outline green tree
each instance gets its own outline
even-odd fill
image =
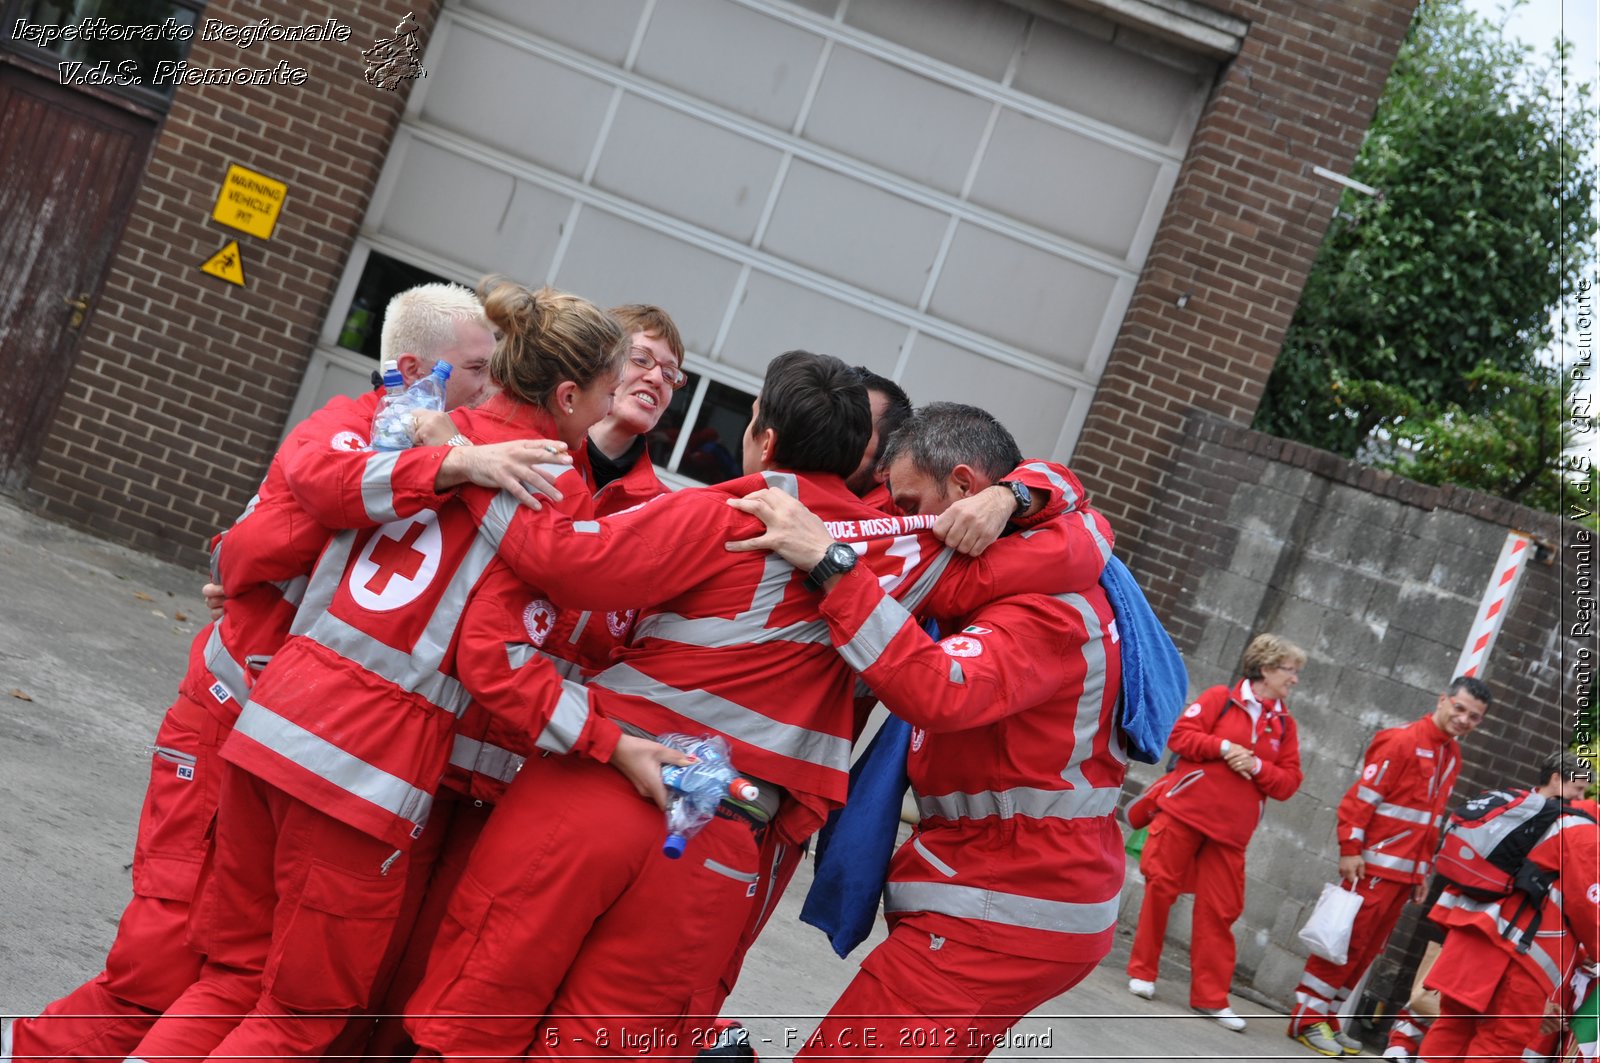
[[[1377,448],[1375,464],[1423,483],[1464,485],[1548,512],[1567,512],[1566,493],[1577,488],[1576,479],[1589,471],[1588,465],[1574,449],[1579,429],[1570,416],[1576,385],[1573,374],[1542,363],[1523,370],[1501,369],[1486,360],[1464,375],[1463,382],[1475,413],[1454,402],[1432,408],[1398,387],[1371,385],[1375,403],[1395,411],[1386,446]]]
[[[1352,456],[1409,417],[1433,420],[1431,431],[1414,433],[1419,441],[1436,441],[1501,401],[1501,393],[1477,367],[1529,374],[1553,338],[1551,315],[1587,267],[1593,232],[1595,110],[1561,76],[1564,52],[1539,59],[1532,48],[1507,40],[1499,28],[1463,9],[1457,0],[1424,0],[1404,42],[1353,170],[1353,178],[1382,190],[1379,199],[1347,190],[1317,257],[1255,421],[1256,428]]]

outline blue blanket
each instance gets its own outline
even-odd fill
[[[1119,719],[1126,736],[1129,757],[1143,763],[1158,763],[1172,728],[1186,702],[1189,682],[1183,659],[1124,563],[1112,555],[1104,569],[1100,581],[1115,614],[1122,664],[1122,686]]]

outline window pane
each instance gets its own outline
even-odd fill
[[[113,91],[140,90],[171,98],[178,84],[176,65],[188,55],[195,32],[197,13],[193,7],[161,0],[23,0],[18,9],[19,19],[6,27],[12,43],[31,45],[67,63],[83,64],[62,70],[63,83],[93,84]]]
[[[719,483],[742,475],[742,441],[754,396],[718,381],[711,381],[682,458],[676,472],[705,484]],[[695,377],[691,374],[691,384],[678,392],[658,431],[664,430],[661,449],[652,441],[652,459],[664,463],[675,444],[688,406],[687,397],[692,394]]]
[[[380,355],[383,315],[390,300],[400,292],[426,283],[443,282],[447,279],[374,250],[370,252],[354,296],[336,340],[338,346],[367,355],[376,361]]]

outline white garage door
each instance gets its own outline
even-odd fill
[[[603,304],[647,301],[667,308],[683,331],[695,382],[681,394],[657,453],[674,469],[705,479],[692,457],[704,443],[733,445],[767,360],[796,346],[832,354],[898,380],[918,403],[945,398],[986,406],[1011,426],[1027,454],[1069,456],[1215,71],[1213,63],[1061,6],[973,0],[450,0],[440,18],[339,297],[305,401],[363,379],[370,362],[336,349],[354,299],[375,266],[408,267],[470,283],[488,271],[575,291]]]

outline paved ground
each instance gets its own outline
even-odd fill
[[[205,620],[197,592],[204,574],[162,563],[41,520],[0,499],[0,1015],[30,1014],[98,970],[128,892],[128,861],[148,763],[146,747],[183,671],[188,645]],[[1047,1005],[1017,1027],[1016,1045],[995,1051],[995,1058],[1098,1060],[1318,1059],[1283,1036],[1283,1017],[1237,997],[1233,1007],[1252,1021],[1243,1036],[1223,1030],[1185,1007],[1186,972],[1176,971],[1148,1005],[1127,995],[1121,968],[1129,943],[1122,938],[1114,955],[1072,993]],[[727,1011],[747,1020],[763,1059],[787,1059],[849,979],[858,960],[883,932],[845,961],[835,959],[822,936],[796,919],[810,869],[805,867],[750,962]]]

